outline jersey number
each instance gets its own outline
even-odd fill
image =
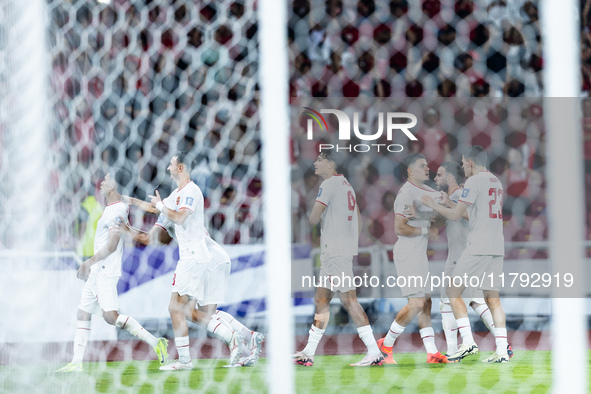
[[[489,218],[496,219],[496,218],[503,219],[502,213],[502,209],[503,193],[502,189],[490,188],[489,190],[489,194],[492,198],[489,202]]]
[[[348,207],[349,211],[354,211],[356,203],[356,201],[352,191],[348,191],[347,195],[348,201]],[[351,215],[349,216],[348,217],[348,221],[352,221],[352,215]]]
[[[347,195],[348,199],[348,208],[351,212],[352,211],[355,209],[356,201],[352,191],[348,191]]]

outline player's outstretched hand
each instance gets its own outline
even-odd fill
[[[148,196],[151,198],[151,205],[152,207],[156,207],[157,203],[162,201],[160,196],[158,190],[155,191],[156,196],[151,196],[153,195]]]
[[[444,205],[451,208],[452,207],[455,205],[453,203],[446,192],[442,191],[441,190],[442,201],[442,205]]]
[[[127,233],[131,232],[131,229],[128,223],[126,223],[124,218],[120,216],[119,217],[120,220],[117,222],[117,226],[120,230],[122,232],[127,234]]]
[[[77,272],[77,278],[86,281],[90,274],[91,263],[90,265],[88,260],[83,263],[82,263]]]
[[[421,199],[422,203],[428,207],[433,208],[436,204],[434,200],[431,196],[424,194],[421,197]]]
[[[415,207],[413,202],[413,205],[405,205],[403,212],[403,215],[407,217],[409,220],[415,218],[416,216],[416,212]]]

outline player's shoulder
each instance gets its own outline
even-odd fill
[[[111,215],[111,216],[118,215],[124,215],[126,216],[128,212],[128,205],[121,201],[119,201],[109,204],[105,207],[104,214]]]
[[[461,197],[463,189],[463,187],[459,187],[457,188],[449,194],[449,198],[453,201],[457,202],[460,197]]]
[[[466,183],[467,185],[469,180],[473,180],[470,183],[483,185],[488,187],[492,184],[496,184],[498,186],[502,185],[499,179],[499,178],[494,175],[494,174],[487,170],[488,171],[482,171],[474,176],[469,178],[468,179]]]
[[[189,193],[193,194],[197,193],[198,194],[202,194],[201,190],[198,185],[197,185],[192,181],[191,181],[181,190],[185,193]]]

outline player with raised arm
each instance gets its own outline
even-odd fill
[[[453,277],[476,277],[480,278],[484,275],[493,280],[485,280],[478,289],[483,290],[485,300],[493,316],[496,352],[483,362],[500,363],[509,363],[507,333],[505,322],[505,315],[499,299],[499,275],[503,270],[504,245],[502,211],[503,189],[500,180],[486,169],[487,155],[481,146],[472,146],[466,150],[462,158],[462,163],[467,179],[457,205],[453,208],[444,207],[429,196],[422,196],[422,202],[449,220],[460,220],[467,211],[469,218],[469,232],[466,246],[453,270]],[[449,361],[456,362],[469,355],[478,353],[478,348],[473,338],[466,306],[461,296],[466,287],[464,282],[459,286],[455,286],[452,280],[451,286],[446,289],[463,342],[456,353],[449,357]]]
[[[458,163],[452,162],[444,162],[437,170],[435,181],[443,196],[443,204],[451,208],[455,207],[461,195],[463,189],[461,185],[464,181],[464,171]],[[448,245],[448,254],[444,269],[444,276],[451,277],[455,265],[466,246],[469,228],[469,220],[463,217],[457,221],[447,220],[445,222]],[[443,327],[447,344],[447,357],[457,353],[457,325],[445,288],[442,288],[440,306]],[[482,290],[472,289],[469,304],[494,336],[494,325],[491,313],[485,302]]]
[[[316,175],[321,176],[324,180],[320,186],[317,198],[309,218],[311,224],[316,225],[321,222],[321,257],[320,280],[322,287],[317,287],[315,297],[315,311],[314,320],[310,330],[308,342],[305,348],[292,357],[295,364],[305,366],[313,366],[315,352],[328,324],[330,313],[330,302],[336,291],[342,304],[355,323],[359,336],[367,347],[367,354],[361,361],[351,366],[368,366],[383,365],[384,358],[377,345],[367,315],[359,303],[353,283],[353,271],[352,266],[353,258],[358,252],[358,240],[361,223],[354,190],[344,176],[337,173],[337,163],[333,154],[324,151],[320,153],[314,164]],[[342,279],[342,283],[333,283],[332,276]]]
[[[199,324],[206,327],[208,331],[226,343],[230,350],[230,366],[237,365],[242,352],[241,347],[245,339],[241,332],[232,330],[216,315],[211,316],[195,308],[197,300],[204,299],[206,274],[213,256],[207,247],[204,223],[204,200],[200,188],[190,180],[190,161],[184,152],[179,152],[173,156],[168,167],[169,172],[177,187],[163,202],[157,190],[155,196],[150,196],[151,200],[150,206],[143,205],[139,207],[151,213],[161,213],[174,224],[174,230],[179,246],[179,258],[173,279],[171,296],[169,307],[179,359],[168,365],[160,367],[161,370],[180,370],[193,369],[189,349],[188,326],[185,317],[190,316]]]
[[[122,169],[112,169],[104,178],[100,190],[106,200],[107,205],[98,222],[94,245],[94,255],[80,266],[77,273],[78,278],[86,281],[82,294],[77,315],[77,328],[74,341],[73,358],[71,362],[55,372],[76,372],[83,371],[82,362],[86,346],[90,336],[92,314],[102,315],[106,322],[117,327],[124,329],[134,336],[148,343],[154,350],[159,360],[163,364],[168,355],[167,350],[168,341],[163,338],[156,338],[142,327],[133,317],[119,314],[117,285],[121,272],[121,263],[123,251],[123,243],[120,236],[119,225],[122,217],[127,222],[128,212],[128,206],[121,201],[120,190],[127,185],[131,178],[130,173]]]
[[[427,253],[428,239],[438,237],[438,229],[432,225],[429,219],[410,218],[406,216],[407,209],[414,207],[423,216],[434,212],[421,203],[421,196],[426,194],[440,200],[441,194],[423,183],[429,179],[429,168],[425,158],[422,154],[416,153],[407,157],[404,162],[407,171],[408,181],[400,188],[394,204],[395,218],[395,231],[399,238],[394,247],[394,260],[398,276],[407,278],[407,286],[401,287],[402,295],[408,298],[408,303],[400,310],[392,324],[385,338],[381,338],[378,342],[380,349],[386,356],[386,363],[395,363],[392,352],[394,343],[414,317],[418,315],[418,323],[420,334],[427,352],[427,363],[448,363],[447,358],[438,351],[435,344],[434,333],[431,323],[431,308],[432,302],[426,282],[429,274]],[[420,278],[411,282],[410,278]]]
[[[235,366],[252,366],[257,362],[262,350],[264,335],[260,333],[247,328],[227,312],[217,310],[217,304],[224,302],[231,265],[230,257],[223,248],[206,233],[206,244],[212,256],[209,266],[204,277],[204,299],[197,301],[197,309],[210,316],[215,314],[229,329],[240,332],[244,335],[247,344],[242,350],[241,356]],[[148,233],[131,227],[124,222],[120,226],[123,232],[131,236],[135,240],[145,245],[167,244],[176,237],[174,230],[174,223],[161,213],[157,221]],[[187,311],[186,319],[200,325],[200,314],[196,311]],[[145,210],[149,209],[150,203],[133,198],[129,198],[131,203]],[[171,201],[164,199],[165,205],[170,209],[174,208]]]

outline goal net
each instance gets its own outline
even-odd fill
[[[119,391],[124,390],[155,392],[195,389],[219,391],[256,391],[266,386],[265,350],[255,368],[229,368],[229,347],[197,324],[189,323],[190,353],[196,369],[186,374],[162,373],[152,348],[126,331],[106,323],[100,315],[93,316],[83,362],[85,373],[71,376],[53,372],[72,360],[74,338],[77,331],[77,311],[84,282],[75,277],[81,262],[93,255],[94,230],[107,202],[99,189],[110,168],[123,168],[133,176],[125,193],[145,202],[158,190],[163,199],[176,187],[166,170],[173,155],[184,150],[193,162],[191,178],[204,194],[204,224],[211,238],[221,245],[232,260],[224,302],[217,306],[250,330],[267,333],[265,256],[262,209],[262,168],[259,111],[257,10],[255,2],[234,0],[210,2],[176,1],[38,1],[30,2],[8,1],[1,4],[0,73],[4,94],[0,114],[0,171],[1,189],[0,262],[2,297],[0,308],[6,320],[0,327],[0,391],[17,392]],[[143,246],[127,237],[124,242],[121,276],[117,285],[120,313],[130,316],[156,337],[169,338],[170,360],[178,358],[168,306],[179,251],[177,244]],[[129,222],[134,227],[147,233],[159,218],[130,205]],[[236,332],[236,323],[226,322]]]

